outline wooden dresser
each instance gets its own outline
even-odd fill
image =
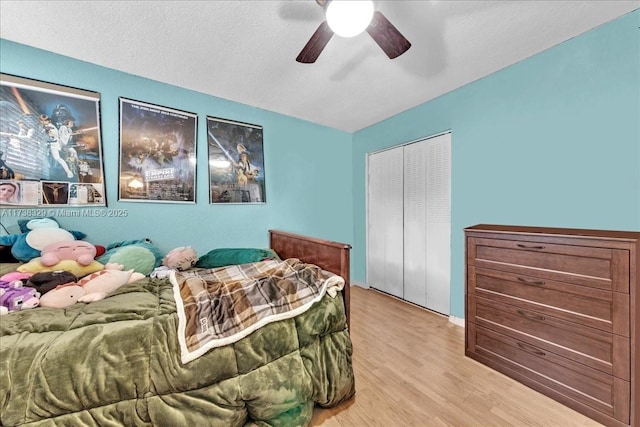
[[[640,426],[640,281],[640,232],[605,231],[488,225],[477,225],[465,229],[466,247],[466,332],[465,355],[503,373],[552,398],[608,426]]]

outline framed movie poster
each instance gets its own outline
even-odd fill
[[[119,201],[143,202],[195,203],[197,118],[196,114],[123,98],[120,98],[120,148],[119,171]]]
[[[96,92],[48,83],[0,73],[0,170],[1,190],[14,193],[7,199],[0,197],[0,204],[12,206],[42,206],[51,204],[70,206],[106,206],[100,123],[100,95]],[[85,192],[81,191],[72,196],[71,189],[91,188],[91,197]]]
[[[209,170],[210,180],[210,203],[266,203],[265,188],[263,137],[263,130],[262,126],[243,123],[217,118],[207,117]]]

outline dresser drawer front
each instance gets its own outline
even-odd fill
[[[580,403],[623,422],[628,424],[630,414],[629,403],[630,383],[529,344],[485,328],[478,325],[474,325],[470,334],[467,351],[483,358],[492,360],[497,363]]]
[[[630,346],[629,338],[618,336],[579,324],[559,319],[537,312],[520,308],[510,305],[500,303],[475,296],[472,300],[469,320],[477,325],[493,330],[539,348],[546,352],[551,352],[611,375],[630,381],[630,372],[626,363],[619,363],[629,358]]]
[[[468,281],[471,288],[471,292],[478,296],[513,305],[529,310],[537,311],[546,315],[582,324],[605,331],[628,337],[630,333],[629,310],[629,294],[612,292],[599,289],[507,272],[475,267],[471,267],[468,272],[470,276]]]
[[[629,293],[629,254],[627,250],[580,246],[563,245],[544,242],[540,243],[527,241],[474,238],[469,238],[468,262],[478,267],[500,270],[524,275],[620,292]]]

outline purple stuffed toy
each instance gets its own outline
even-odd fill
[[[28,287],[24,287],[22,282],[17,280],[12,282],[0,281],[0,315],[1,315],[13,312],[38,307],[40,295],[35,289]]]

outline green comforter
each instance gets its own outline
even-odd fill
[[[59,426],[239,426],[246,425],[299,426],[309,424],[314,404],[326,407],[335,405],[354,395],[354,379],[351,361],[352,347],[346,328],[342,298],[325,297],[306,312],[294,318],[269,324],[234,344],[214,349],[188,364],[181,364],[177,335],[178,319],[171,285],[168,279],[147,278],[121,288],[104,300],[86,304],[78,303],[66,309],[37,308],[0,316],[0,426]]]

